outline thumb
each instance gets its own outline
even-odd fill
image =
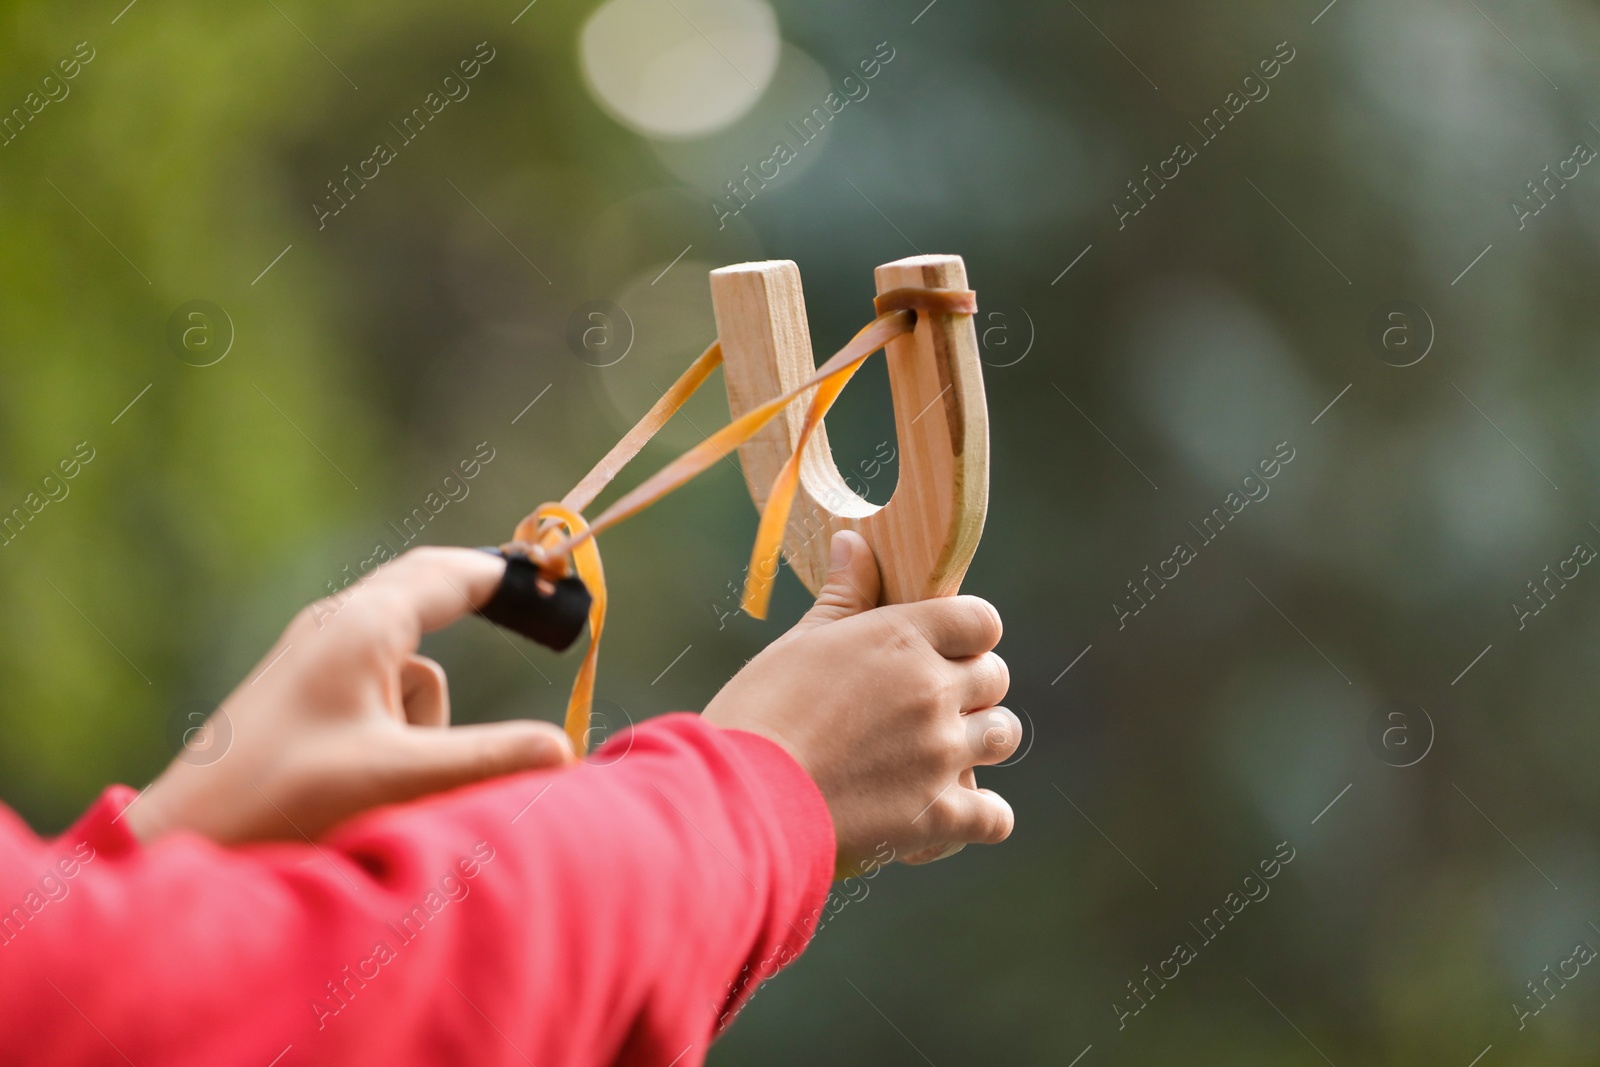
[[[805,630],[859,614],[877,606],[881,589],[879,570],[872,551],[860,534],[851,530],[841,530],[833,535],[830,548],[830,572],[815,604],[796,626],[795,630]]]
[[[574,751],[564,732],[553,724],[540,721],[516,720],[443,728],[424,726],[406,728],[403,750],[408,758],[401,760],[397,773],[386,775],[395,794],[385,802],[398,802],[512,773],[541,769],[552,769],[574,762]]]

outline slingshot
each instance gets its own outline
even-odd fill
[[[673,491],[737,447],[747,484],[761,517],[741,604],[752,617],[765,618],[781,551],[804,584],[815,594],[827,578],[830,536],[841,528],[859,531],[878,557],[884,603],[900,603],[955,594],[980,540],[988,497],[988,425],[973,317],[977,309],[960,256],[921,254],[877,267],[876,318],[819,368],[814,363],[798,269],[791,260],[739,264],[710,272],[719,337],[561,502],[542,504],[519,523],[511,540],[497,550],[508,558],[508,578],[483,615],[553,647],[566,648],[581,630],[582,600],[574,600],[573,569],[591,596],[586,612],[592,637],[569,698],[565,728],[580,756],[584,752],[607,598],[596,535]],[[901,462],[899,481],[887,505],[873,505],[849,488],[829,452],[823,418],[860,365],[879,347],[886,351]],[[590,523],[580,514],[721,363],[734,420],[614,502]]]

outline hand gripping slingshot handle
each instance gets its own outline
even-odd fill
[[[783,550],[793,570],[814,595],[827,578],[832,533],[842,529],[857,530],[876,553],[882,580],[882,603],[902,603],[955,594],[979,544],[988,502],[989,451],[987,410],[973,316],[919,313],[914,331],[889,341],[886,353],[896,426],[900,476],[890,500],[880,507],[851,490],[833,460],[824,426],[817,426],[801,458],[799,485],[784,533]],[[711,271],[711,288],[731,412],[735,419],[803,383],[815,370],[798,266],[793,261],[767,261],[735,265]],[[739,448],[747,485],[758,509],[764,508],[771,485],[799,439],[812,393],[809,389]],[[967,289],[963,259],[953,255],[918,255],[879,266],[874,273],[879,295],[901,288]]]

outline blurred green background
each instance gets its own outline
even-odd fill
[[[1026,756],[983,777],[1017,808],[1015,838],[926,869],[890,868],[827,924],[807,957],[764,989],[711,1056],[713,1064],[1037,1064],[1593,1064],[1600,1035],[1600,975],[1569,961],[1580,941],[1600,946],[1600,722],[1594,692],[1600,581],[1571,559],[1580,540],[1600,547],[1596,262],[1600,179],[1575,146],[1600,147],[1600,11],[1592,4],[1438,0],[1170,4],[683,0],[199,5],[5,5],[0,108],[15,109],[0,155],[0,508],[15,516],[0,549],[0,794],[41,829],[61,829],[111,780],[144,785],[172,755],[185,727],[243,678],[291,614],[373,553],[464,459],[494,457],[423,529],[425,543],[495,543],[530,506],[563,493],[714,335],[705,271],[743,259],[794,258],[806,280],[816,348],[829,353],[871,316],[872,267],[920,250],[963,254],[978,294],[993,442],[992,512],[967,584],[1005,614],[1012,699],[1034,727]],[[699,705],[807,604],[788,575],[768,624],[731,613],[756,517],[733,465],[724,465],[604,539],[614,601],[599,687],[610,726]],[[430,641],[451,674],[457,719],[559,715],[575,663],[469,622]],[[828,421],[837,460],[881,503],[894,485],[886,376],[874,364]],[[1283,441],[1294,456],[1211,544],[1197,527]],[[1284,841],[1295,857],[1210,943],[1198,928]],[[638,468],[651,470],[727,417],[716,381]],[[782,140],[797,151],[745,204],[718,198]],[[1132,582],[1161,567],[1182,540],[1198,553],[1135,617]],[[1197,954],[1147,1003],[1130,989],[1182,942]],[[621,308],[591,349],[568,341],[594,300]],[[838,114],[806,145],[792,128],[834,92]],[[381,140],[397,147],[371,179],[329,189],[367,161]]]

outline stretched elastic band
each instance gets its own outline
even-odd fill
[[[800,395],[815,389],[795,447],[774,480],[758,528],[742,600],[743,608],[755,618],[765,618],[775,578],[784,530],[797,488],[801,455],[822,419],[865,359],[893,339],[914,331],[919,313],[972,315],[978,310],[973,290],[906,287],[884,293],[874,299],[878,316],[799,385],[740,416],[608,506],[591,524],[580,514],[708,378],[723,358],[720,342],[714,342],[688,368],[646,414],[560,502],[542,504],[519,523],[504,553],[526,558],[548,582],[570,581],[568,560],[593,598],[587,609],[591,641],[574,682],[566,718],[566,732],[580,756],[585,750],[607,599],[604,575],[595,536],[677,489],[749,440]]]

